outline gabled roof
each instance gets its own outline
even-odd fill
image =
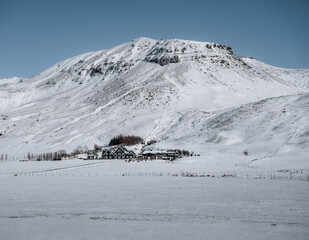
[[[131,153],[136,156],[135,152],[132,150],[128,152]]]
[[[120,146],[121,150],[123,150],[125,152],[129,152],[126,148],[122,146],[121,148]]]
[[[123,147],[119,147],[116,149],[114,150],[117,151],[119,150],[127,154],[130,152],[126,149],[126,148],[122,146]]]
[[[110,150],[103,150],[102,155],[104,155],[110,153]]]
[[[127,154],[131,154],[135,156],[136,156],[135,152],[131,150],[130,151],[126,148],[122,146],[123,147],[114,148],[116,149],[103,150],[102,155],[102,156],[105,155],[109,154],[113,155],[117,152],[115,151],[121,151],[123,153]]]

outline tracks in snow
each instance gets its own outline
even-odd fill
[[[91,166],[107,164],[107,163],[116,162],[114,161],[110,161],[110,160],[108,161],[93,163],[82,164],[70,166],[64,167],[51,168],[51,169],[40,170],[24,172],[15,173],[16,174],[13,176],[22,175],[30,175],[43,173],[54,172],[65,170],[76,170],[87,167]],[[14,173],[0,173],[0,175],[10,175],[14,174]]]

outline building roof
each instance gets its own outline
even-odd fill
[[[122,146],[123,147],[120,147],[123,151],[128,152],[130,152],[126,149],[128,148],[126,148]]]
[[[86,154],[89,156],[92,155],[94,156],[98,156],[99,155],[95,152],[91,153]]]
[[[134,151],[130,150],[132,151],[130,151],[126,148],[122,146],[114,149],[106,150],[105,149],[102,153],[102,155],[106,154],[110,153],[109,154],[113,155],[116,151],[120,149],[120,150],[126,154],[131,154],[136,155]]]
[[[134,151],[132,150],[128,152],[130,152],[131,153],[135,155],[136,155]]]
[[[155,155],[168,154],[176,154],[177,152],[177,150],[163,150],[158,149],[154,150],[147,150],[143,152],[143,155],[147,155],[151,154]]]

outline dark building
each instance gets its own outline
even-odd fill
[[[130,151],[124,147],[118,147],[118,148],[111,150],[104,150],[102,153],[102,158],[105,159],[128,159],[136,157],[136,154],[132,151]]]

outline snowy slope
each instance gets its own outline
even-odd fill
[[[248,165],[262,162],[272,167],[299,168],[308,168],[309,144],[309,94],[301,94],[291,96],[277,97],[243,105],[239,107],[209,113],[197,110],[184,112],[178,112],[171,115],[165,115],[158,121],[153,133],[149,138],[159,139],[162,141],[156,144],[158,148],[168,145],[172,148],[181,148],[185,146],[190,149],[194,149],[197,153],[201,153],[209,159],[213,157],[218,157],[218,154],[225,155],[227,165],[230,161]],[[248,152],[247,157],[243,152]]]
[[[260,71],[264,71],[269,73],[275,77],[276,78],[281,79],[296,86],[304,88],[309,88],[309,80],[308,82],[309,76],[309,69],[288,69],[280,68],[268,65],[264,63],[253,58],[245,57],[241,59],[249,65],[259,69]]]
[[[168,124],[166,134],[158,133],[158,126],[178,118],[186,119],[186,123],[198,121],[209,114],[213,116],[245,104],[273,97],[306,93],[309,80],[306,69],[302,72],[290,72],[280,71],[274,71],[272,67],[260,66],[234,55],[230,47],[219,44],[175,39],[171,40],[156,40],[145,38],[140,38],[107,50],[88,53],[59,62],[50,68],[28,79],[22,81],[5,79],[0,80],[0,111],[3,116],[0,120],[0,153],[23,154],[28,151],[41,152],[62,149],[71,150],[79,145],[87,145],[92,148],[93,143],[103,144],[108,142],[110,138],[120,133],[139,135],[148,139],[155,137],[163,143],[165,139],[175,139],[174,132],[182,131],[184,137],[187,133],[180,128],[181,124],[175,125],[173,131],[167,130],[173,126]],[[206,131],[207,126],[193,127],[188,133],[198,139],[201,132]],[[303,80],[300,85],[288,80],[294,75]],[[175,140],[166,143],[188,149],[186,142],[181,145]],[[271,104],[280,104],[280,98],[275,98]],[[246,114],[240,120],[239,124],[251,115]],[[298,114],[309,115],[304,111]],[[204,144],[205,139],[198,140]]]

